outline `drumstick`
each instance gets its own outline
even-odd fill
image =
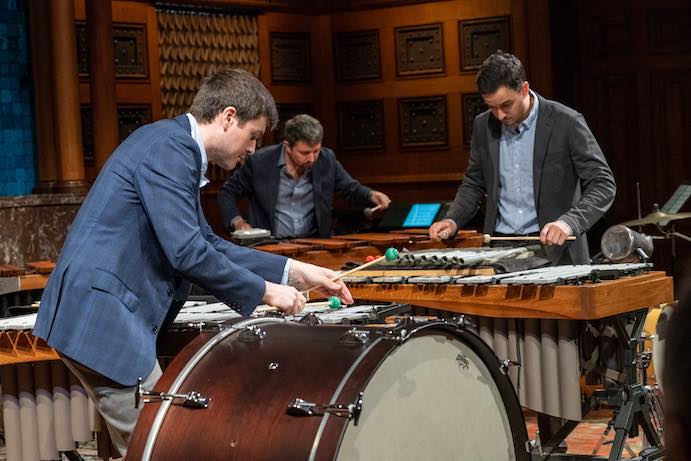
[[[332,309],[336,310],[341,308],[342,304],[340,298],[333,296],[326,301],[306,303],[304,307],[306,308],[311,307],[316,307],[327,306]],[[264,312],[271,312],[279,310],[276,306],[260,306],[255,309],[255,312],[259,313]]]
[[[489,234],[484,234],[483,239],[483,243],[490,243],[490,241],[536,241],[540,240],[540,236],[492,236]],[[570,236],[565,239],[568,240],[574,240],[577,238],[574,236]]]
[[[377,205],[377,206],[370,208],[366,208],[364,209],[364,213],[366,217],[371,217],[375,211],[379,210],[381,207],[381,205]]]
[[[338,275],[329,280],[333,282],[351,274],[371,266],[385,259],[388,261],[393,261],[399,258],[399,252],[394,248],[388,248],[385,253],[385,254],[372,260]],[[300,293],[306,294],[320,287],[318,286],[314,286]]]

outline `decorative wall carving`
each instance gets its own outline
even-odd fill
[[[151,107],[148,105],[118,105],[118,129],[120,141],[122,141],[126,138],[136,129],[152,121],[151,112]]]
[[[402,147],[423,147],[446,146],[448,141],[446,96],[430,96],[432,97],[406,98],[398,100],[399,112],[400,142]]]
[[[405,27],[399,27],[395,29],[396,45],[396,64],[397,76],[415,76],[440,73],[444,73],[443,41],[442,23]]]
[[[498,49],[500,49],[506,52],[511,52],[510,31],[510,16],[498,17],[459,21],[459,35],[461,55],[460,59],[461,67],[461,71],[469,71],[478,69],[486,58]]]
[[[463,140],[464,144],[469,145],[471,144],[473,122],[476,116],[488,109],[487,106],[479,93],[472,93],[468,94],[462,94],[462,122]]]
[[[631,26],[632,19],[630,14],[619,14],[615,15],[605,16],[596,15],[590,18],[588,23],[590,31],[587,35],[585,39],[591,43],[587,48],[594,58],[600,59],[615,56],[621,57],[630,55],[633,50],[633,39]]]
[[[311,78],[310,37],[308,33],[294,33],[270,32],[271,68],[272,82],[309,82]]]
[[[376,101],[365,101],[351,102],[338,104],[339,145],[342,150],[376,150],[385,148],[384,123],[384,108],[383,101],[378,100]]]
[[[276,132],[276,139],[279,140],[283,139],[284,133],[285,122],[295,116],[301,114],[306,114],[314,116],[312,106],[309,104],[285,104],[281,103],[277,104],[277,108],[279,116],[279,120]]]
[[[336,80],[341,81],[372,79],[376,79],[380,78],[380,61],[379,30],[369,30],[367,31],[346,32],[334,34],[335,63],[336,73]]]
[[[169,8],[156,10],[159,33],[162,112],[163,118],[171,118],[186,112],[189,108],[203,78],[217,71],[228,67],[241,68],[255,75],[259,74],[258,28],[256,16],[227,14],[210,12],[196,14]]]
[[[676,9],[653,10],[649,15],[649,40],[650,52],[653,54],[676,52],[685,52],[691,50],[691,10],[688,8],[680,8]]]
[[[117,109],[118,117],[118,126],[119,140],[122,141],[133,131],[139,127],[152,121],[152,113],[150,105],[146,104],[128,104],[126,105],[118,105]],[[92,119],[92,110],[90,105],[84,104],[81,107],[82,140],[84,155],[84,164],[88,166],[94,165],[94,154],[93,143],[94,137]]]
[[[117,79],[149,79],[149,68],[147,47],[146,26],[142,24],[113,23],[113,38],[115,65],[115,74]],[[80,78],[88,78],[89,74],[86,25],[83,21],[75,24],[77,37],[78,70]]]

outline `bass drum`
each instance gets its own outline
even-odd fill
[[[342,326],[307,326],[278,319],[265,318],[240,321],[216,334],[203,334],[191,342],[166,369],[155,390],[173,393],[198,392],[211,399],[208,408],[196,409],[168,401],[145,404],[128,449],[128,460],[202,459],[207,460],[488,460],[529,460],[526,428],[516,394],[495,355],[476,334],[447,322],[413,324],[391,330]],[[311,416],[296,416],[299,411],[287,409],[299,398],[318,406],[303,405],[303,410],[313,409]],[[348,418],[348,411],[355,408],[362,392],[362,406],[358,418]],[[340,405],[341,411],[324,411],[322,405]]]
[[[647,370],[647,374],[648,382],[657,384],[661,391],[664,391],[663,382],[663,377],[665,361],[665,348],[668,328],[675,309],[675,304],[671,303],[660,307],[654,307],[650,309],[646,318],[643,328],[643,332],[646,336],[644,350],[652,352],[652,360]]]

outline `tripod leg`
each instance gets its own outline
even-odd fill
[[[623,451],[626,438],[630,432],[632,425],[637,419],[635,414],[634,403],[631,393],[631,389],[626,389],[624,398],[625,400],[616,417],[614,423],[615,436],[609,458],[609,461],[617,461],[621,459],[621,455]]]

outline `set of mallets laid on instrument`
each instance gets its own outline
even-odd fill
[[[399,253],[397,249],[393,248],[388,248],[383,256],[375,257],[369,256],[364,264],[357,266],[332,278],[331,281],[335,281],[385,260],[389,262],[396,261],[399,257]],[[483,243],[488,243],[492,241],[536,241],[540,240],[540,236],[514,236],[510,237],[506,236],[492,236],[488,234],[484,234]],[[305,308],[326,307],[336,310],[344,307],[339,298],[335,296],[331,296],[327,301],[314,302],[305,304]],[[272,306],[263,306],[256,309],[257,312],[277,311],[278,309]],[[306,295],[319,287],[312,287],[300,293]],[[570,236],[566,240],[575,240],[575,236]],[[449,236],[439,235],[445,240]]]
[[[537,236],[492,236],[489,234],[483,234],[483,243],[488,244],[492,241],[539,241],[541,237]],[[443,240],[449,239],[448,231],[440,231],[439,237]],[[577,238],[574,236],[570,236],[565,239],[571,241]]]

